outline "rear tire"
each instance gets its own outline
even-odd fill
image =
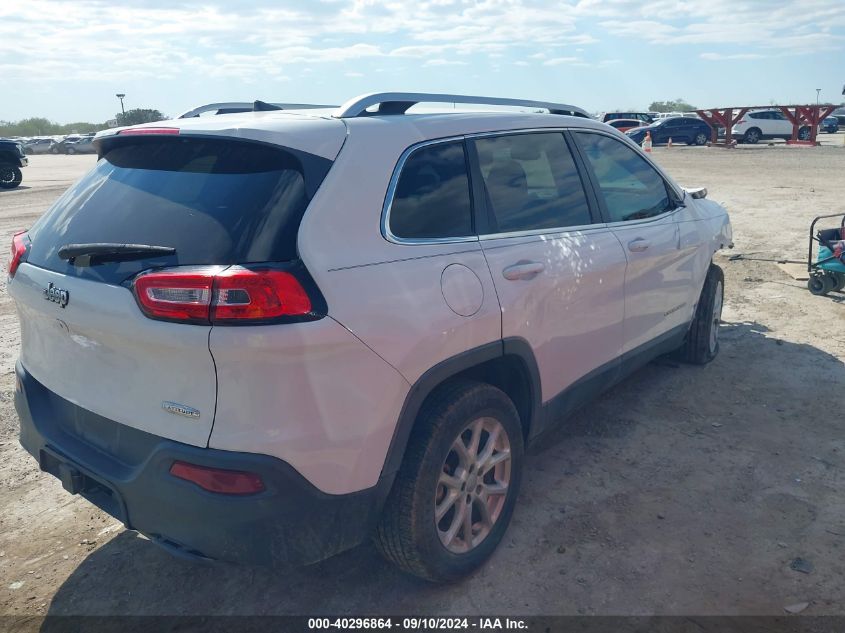
[[[799,130],[798,137],[799,140],[805,141],[810,139],[810,130],[808,127],[804,127]]]
[[[420,413],[410,437],[406,454],[385,505],[374,539],[376,547],[385,558],[406,572],[433,582],[448,582],[466,575],[477,569],[494,551],[504,535],[512,515],[520,485],[524,451],[522,429],[516,409],[506,394],[489,384],[467,381],[445,386],[430,396]]]
[[[835,284],[832,291],[841,292],[845,287],[845,273],[832,273],[836,280]]]
[[[20,185],[22,181],[22,172],[17,166],[11,165],[0,165],[0,188],[5,189],[13,189]]]
[[[721,268],[714,264],[711,264],[706,277],[693,321],[684,343],[679,351],[680,359],[689,363],[703,365],[709,363],[718,355],[719,347],[719,328],[723,303],[724,285],[724,276]]]
[[[705,145],[709,139],[709,138],[706,134],[702,132],[697,134],[694,138],[694,144],[700,146]]]

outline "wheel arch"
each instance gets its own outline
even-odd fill
[[[381,477],[393,478],[404,458],[411,432],[418,420],[419,413],[428,399],[441,389],[457,381],[474,380],[490,384],[500,389],[510,397],[518,412],[526,440],[542,426],[536,421],[542,410],[540,375],[532,349],[525,339],[514,337],[482,345],[442,361],[424,373],[411,387],[403,405],[386,457]]]

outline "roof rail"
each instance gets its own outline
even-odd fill
[[[410,108],[419,103],[440,103],[511,106],[547,109],[549,113],[575,116],[589,118],[588,113],[582,109],[571,105],[521,99],[503,98],[449,94],[409,93],[392,92],[366,94],[351,99],[338,108],[332,116],[339,118],[351,118],[365,116],[392,114],[403,114]],[[378,104],[378,109],[374,112],[367,109]]]
[[[279,110],[334,108],[338,106],[332,105],[306,104],[294,103],[269,103],[257,100],[252,102],[232,102],[212,103],[199,106],[185,112],[175,118],[188,118],[197,117],[201,114],[207,112],[215,111],[216,114],[224,114],[244,112]]]

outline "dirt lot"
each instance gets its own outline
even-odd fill
[[[0,614],[298,614],[321,613],[502,614],[782,614],[784,606],[808,601],[807,614],[845,614],[845,476],[845,418],[842,407],[845,365],[845,295],[813,298],[804,286],[767,261],[729,261],[720,257],[727,281],[721,356],[705,369],[663,361],[651,364],[568,421],[529,461],[520,502],[504,544],[479,574],[451,587],[435,587],[399,574],[366,545],[310,568],[281,572],[225,566],[204,566],[177,561],[78,498],[67,496],[56,479],[38,472],[35,462],[18,446],[12,371],[19,344],[13,306],[5,291],[0,292]],[[845,147],[840,133],[823,148],[754,147],[731,150],[680,147],[655,150],[656,159],[685,186],[703,186],[732,212],[737,253],[761,259],[805,256],[808,221],[816,214],[845,209]],[[35,156],[19,190],[0,193],[0,242],[7,244],[13,230],[28,226],[95,158],[88,156]],[[812,564],[810,574],[789,568],[798,556]]]

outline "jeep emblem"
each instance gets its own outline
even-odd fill
[[[44,298],[55,303],[59,304],[61,308],[65,308],[69,301],[69,292],[56,286],[51,281],[44,290]]]

